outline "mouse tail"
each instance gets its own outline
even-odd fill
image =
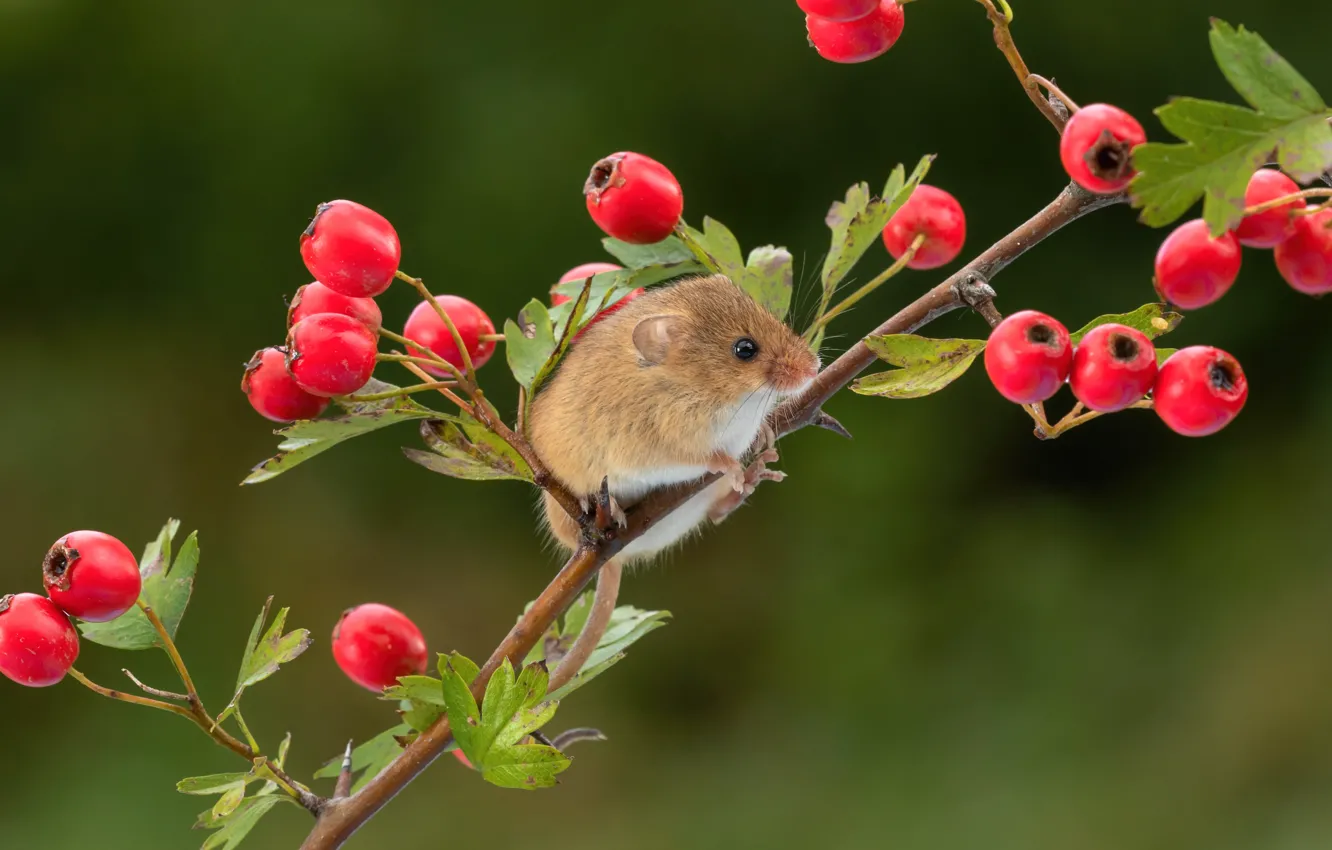
[[[551,674],[547,691],[554,691],[568,683],[581,671],[601,641],[610,623],[617,602],[624,565],[623,557],[617,556],[606,562],[600,570],[591,610],[581,632]]]

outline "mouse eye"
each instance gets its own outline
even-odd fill
[[[759,349],[757,343],[753,340],[747,337],[742,337],[734,343],[733,350],[734,355],[739,359],[743,361],[748,361],[753,359],[758,353]]]

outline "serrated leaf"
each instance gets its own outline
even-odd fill
[[[1144,305],[1129,313],[1101,315],[1092,320],[1075,332],[1070,334],[1070,340],[1075,346],[1091,330],[1097,326],[1114,323],[1125,325],[1138,330],[1151,340],[1174,330],[1184,318],[1181,314],[1168,309],[1168,305],[1157,303]]]
[[[553,327],[547,308],[541,301],[533,299],[520,311],[517,321],[505,320],[505,342],[506,356],[512,373],[520,385],[532,392],[534,383],[543,366],[555,350],[556,344]]]
[[[260,638],[272,601],[271,595],[266,601],[252,629],[243,654],[234,695],[228,705],[218,716],[216,722],[220,724],[235,712],[245,691],[250,687],[278,672],[280,665],[294,660],[309,647],[312,640],[307,629],[298,629],[283,635],[288,608],[281,609],[266,632]]]
[[[361,774],[350,790],[354,793],[362,788],[398,757],[402,750],[397,740],[398,736],[406,735],[413,730],[405,724],[400,724],[375,736],[353,749],[352,756],[352,771]],[[344,755],[341,754],[327,762],[314,774],[314,778],[336,778],[340,773]]]
[[[454,477],[472,480],[532,480],[531,469],[516,450],[495,433],[466,414],[461,416],[427,420],[420,425],[421,437],[431,452],[408,448],[403,449],[404,454],[411,460],[433,471]]]
[[[398,684],[386,688],[383,693],[382,699],[392,701],[406,700],[424,703],[443,707],[444,703],[441,680],[430,676],[417,675],[399,677]]]
[[[349,439],[403,422],[420,420],[444,415],[416,403],[408,396],[382,402],[366,403],[356,408],[357,412],[334,418],[301,421],[275,432],[284,438],[278,447],[279,453],[255,467],[242,483],[253,484],[267,481]],[[392,385],[383,384],[386,388],[393,389]]]
[[[245,784],[233,785],[233,786],[225,791],[215,803],[211,810],[214,819],[223,819],[234,812],[245,798]]]
[[[860,378],[851,387],[854,392],[864,395],[904,399],[921,397],[940,391],[965,373],[986,345],[985,341],[961,339],[935,339],[909,334],[900,334],[865,338],[866,345],[881,359],[901,368]]]
[[[447,655],[439,654],[438,668],[443,678],[444,671],[450,666],[460,675],[466,685],[470,687],[480,673],[480,667],[473,661],[455,650]]]
[[[602,243],[606,251],[630,269],[637,269],[655,265],[688,262],[693,260],[693,253],[675,236],[669,236],[660,242],[646,245],[631,244],[609,237],[603,238]]]
[[[673,615],[668,611],[653,611],[640,609],[627,605],[616,608],[595,650],[590,654],[581,671],[562,687],[547,695],[546,699],[559,702],[618,662],[629,647],[648,634],[666,625],[666,621]],[[570,638],[576,637],[576,633],[571,633]],[[579,632],[584,625],[579,625]]]
[[[683,227],[680,232],[681,241],[691,252],[696,260],[710,272],[724,274],[734,279],[743,271],[744,261],[738,241],[731,231],[723,224],[709,217],[705,217],[703,231],[689,226]]]
[[[399,714],[405,723],[413,730],[417,732],[423,732],[436,722],[444,712],[443,706],[420,702],[404,701],[400,704]]]
[[[211,810],[201,814],[195,826],[216,830],[203,844],[201,850],[231,850],[239,845],[263,816],[287,797],[275,795],[270,796],[254,797],[241,801],[236,808],[224,817],[215,816]]]
[[[571,763],[569,758],[554,748],[538,744],[509,746],[495,753],[492,763],[482,770],[483,777],[489,782],[499,787],[526,790],[534,790],[557,785],[556,776],[568,768]]]
[[[884,227],[892,216],[909,198],[914,189],[925,177],[934,158],[932,154],[921,159],[908,178],[902,165],[896,165],[881,197],[872,197],[867,183],[856,184],[848,190],[844,201],[834,202],[825,220],[832,232],[831,248],[825,260],[822,272],[825,310],[835,289],[869,248],[878,240]]]
[[[754,248],[749,254],[740,284],[756,302],[781,320],[785,320],[789,311],[794,287],[793,258],[789,251],[782,247],[768,245]]]
[[[238,784],[243,786],[252,779],[249,773],[223,773],[185,778],[179,781],[176,786],[176,790],[181,793],[191,795],[210,795],[223,793]]]
[[[140,568],[142,579],[140,600],[153,609],[168,633],[174,638],[190,599],[199,558],[198,532],[192,532],[172,562],[172,541],[179,528],[179,521],[172,519],[166,524],[156,539],[146,547]],[[164,646],[162,640],[143,612],[136,606],[114,620],[103,623],[78,623],[84,639],[116,649],[141,650]]]
[[[1142,210],[1141,221],[1153,226],[1169,224],[1185,213],[1200,198],[1204,199],[1203,216],[1215,236],[1237,225],[1243,214],[1245,189],[1254,171],[1275,157],[1279,165],[1298,182],[1309,182],[1332,167],[1332,113],[1312,86],[1256,34],[1215,19],[1210,36],[1213,52],[1224,75],[1253,108],[1191,98],[1178,98],[1155,112],[1182,144],[1148,143],[1135,148],[1132,161],[1138,173],[1130,187],[1133,205]]]

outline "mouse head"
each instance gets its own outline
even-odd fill
[[[794,394],[804,388],[816,376],[820,362],[799,335],[758,304],[738,286],[722,275],[689,279],[663,289],[636,306],[632,340],[644,368],[664,367],[672,378],[721,403],[729,403],[760,390],[772,390],[774,397]]]

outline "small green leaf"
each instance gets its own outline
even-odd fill
[[[779,319],[785,320],[788,314],[794,287],[793,258],[789,251],[782,247],[768,245],[754,248],[749,255],[744,273],[738,282],[755,301]]]
[[[412,732],[411,728],[405,724],[400,724],[381,733],[354,748],[352,752],[352,771],[361,774],[352,787],[352,793],[358,791],[395,760],[402,750],[396,738]],[[340,754],[324,764],[314,775],[315,779],[336,778],[340,773],[344,755]]]
[[[245,784],[238,784],[231,787],[224,792],[215,803],[211,811],[215,819],[222,819],[233,813],[245,798]]]
[[[456,741],[465,754],[474,765],[479,764],[478,752],[488,748],[493,739],[487,736],[481,726],[481,713],[467,683],[458,670],[447,662],[443,672],[442,685],[448,718]],[[508,671],[512,677],[512,666]]]
[[[1179,98],[1155,111],[1167,129],[1183,141],[1177,144],[1149,143],[1134,148],[1133,163],[1138,172],[1130,187],[1133,205],[1142,209],[1141,221],[1155,227],[1171,223],[1185,213],[1200,197],[1204,199],[1203,216],[1215,236],[1237,225],[1243,213],[1245,189],[1253,172],[1273,158],[1296,182],[1307,183],[1332,167],[1332,113],[1314,88],[1256,34],[1215,19],[1210,37],[1213,52],[1224,75],[1254,109],[1193,98]]]
[[[1172,355],[1178,351],[1178,349],[1170,348],[1156,348],[1155,350],[1158,366],[1162,365]]]
[[[179,781],[176,787],[178,792],[191,795],[210,795],[223,793],[238,784],[243,787],[252,778],[249,773],[222,773],[185,778]]]
[[[907,201],[917,185],[923,180],[933,160],[934,155],[927,155],[921,159],[909,177],[905,176],[905,168],[899,164],[893,171],[881,197],[872,197],[867,183],[861,183],[849,188],[844,201],[834,202],[825,220],[832,232],[831,250],[825,260],[822,273],[825,308],[837,286],[846,276],[872,244],[878,240],[884,227],[895,212]]]
[[[435,723],[444,712],[443,707],[435,704],[406,700],[402,702],[398,713],[409,727],[417,732],[423,732]]]
[[[157,539],[146,547],[141,563],[142,586],[140,599],[156,613],[169,635],[174,638],[191,596],[199,555],[197,532],[192,532],[172,562],[172,541],[179,528],[179,521],[172,519],[162,530]],[[160,636],[139,607],[133,607],[120,617],[105,623],[78,623],[83,636],[92,642],[117,649],[140,650],[163,646]]]
[[[603,238],[602,243],[606,250],[628,268],[635,269],[656,265],[691,262],[695,256],[676,236],[669,236],[660,242],[646,245],[631,244],[609,237]]]
[[[275,780],[276,777],[268,778],[272,776],[272,770],[265,764],[262,768],[257,764],[252,774],[267,778],[263,786],[255,795],[264,795],[276,792],[279,786]],[[291,744],[292,736],[289,731],[279,745],[276,757],[271,761],[279,769],[284,767],[286,758]]]
[[[245,690],[276,673],[281,665],[295,659],[309,647],[312,640],[307,629],[298,629],[284,635],[283,630],[289,608],[284,608],[279,611],[268,630],[260,638],[272,601],[271,595],[265,603],[252,629],[243,654],[234,695],[230,702],[218,716],[216,721],[219,725],[236,711]]]
[[[334,418],[301,421],[275,432],[284,438],[278,447],[280,453],[255,467],[242,483],[253,484],[267,481],[349,439],[403,422],[442,416],[443,414],[420,405],[405,396],[385,402],[369,403],[356,409],[360,411]],[[382,385],[391,389],[391,385]]]
[[[682,243],[691,251],[697,261],[710,272],[724,274],[734,279],[744,270],[744,261],[738,241],[731,231],[724,224],[705,216],[703,231],[685,225],[681,232]]]
[[[465,414],[461,416],[427,420],[420,425],[421,437],[431,452],[408,448],[403,449],[405,455],[411,460],[433,471],[454,477],[472,480],[532,480],[532,471],[516,450],[495,433]]]
[[[534,383],[542,368],[556,348],[553,326],[547,309],[541,301],[533,299],[519,312],[518,321],[505,320],[505,349],[510,368],[517,382],[530,392],[534,391]]]
[[[868,337],[865,342],[874,353],[886,362],[901,368],[860,378],[851,387],[854,392],[864,395],[904,399],[921,397],[940,391],[967,371],[976,358],[984,349],[986,341],[961,339],[935,339],[909,334]]]
[[[510,746],[496,752],[490,764],[482,770],[483,778],[500,787],[524,790],[534,790],[557,785],[556,776],[568,768],[571,763],[569,758],[554,748],[537,744]]]
[[[390,701],[397,701],[406,700],[444,707],[444,702],[441,680],[430,676],[417,675],[399,677],[398,684],[386,688],[381,698]]]
[[[1099,316],[1075,332],[1070,334],[1070,340],[1074,345],[1078,344],[1087,332],[1098,326],[1113,323],[1121,324],[1139,330],[1151,340],[1174,330],[1184,318],[1181,314],[1168,309],[1168,305],[1157,303],[1145,305],[1129,313],[1121,314],[1110,314]]]
[[[230,812],[224,816],[216,816],[212,810],[200,814],[196,827],[216,830],[203,844],[201,850],[231,850],[239,845],[263,816],[279,803],[290,798],[278,794],[260,797],[253,797],[242,801]]]

